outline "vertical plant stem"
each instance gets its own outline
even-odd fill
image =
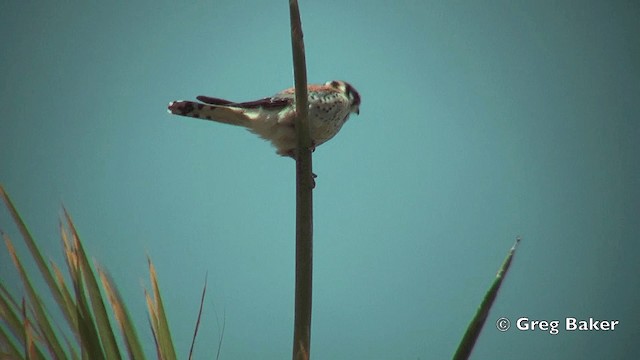
[[[295,288],[295,307],[293,353],[293,360],[305,360],[310,358],[310,339],[312,304],[312,259],[313,237],[312,207],[313,203],[312,192],[314,182],[312,171],[311,141],[309,131],[306,68],[303,37],[298,4],[296,0],[290,0],[290,14],[295,85],[296,121],[297,148],[296,153],[296,265]]]

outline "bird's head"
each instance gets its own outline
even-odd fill
[[[350,112],[354,113],[359,114],[359,108],[361,101],[360,95],[354,87],[350,84],[344,81],[338,80],[334,80],[326,83],[325,86],[330,86],[337,89],[341,92],[345,94],[350,101],[351,105],[350,106]]]

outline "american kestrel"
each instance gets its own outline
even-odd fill
[[[169,104],[168,111],[173,114],[209,120],[232,125],[242,126],[263,138],[270,141],[277,150],[277,154],[294,158],[296,145],[294,88],[289,88],[278,93],[274,96],[247,102],[236,102],[205,96],[196,96],[201,103],[190,101],[174,101]],[[337,134],[351,113],[359,114],[360,94],[347,82],[334,80],[321,85],[308,85],[309,112],[308,116],[311,139],[314,147],[326,142]]]

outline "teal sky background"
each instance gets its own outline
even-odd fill
[[[310,83],[339,79],[350,81],[362,95],[361,114],[351,118],[337,137],[318,148],[313,157],[316,175],[312,357],[318,359],[450,359],[502,260],[518,235],[524,239],[471,358],[478,359],[640,359],[640,244],[640,6],[637,1],[570,1],[300,1]],[[208,291],[195,358],[214,358],[218,335],[216,316],[227,318],[221,359],[283,359],[290,358],[293,320],[295,185],[295,161],[277,156],[268,143],[239,128],[167,114],[169,101],[207,95],[241,101],[268,96],[293,85],[288,1],[32,2],[5,1],[0,4],[0,181],[12,198],[41,247],[56,263],[63,261],[57,226],[62,204],[68,209],[90,254],[114,277],[152,357],[152,338],[149,331],[142,287],[148,286],[147,254],[157,269],[174,340],[181,358],[187,358],[205,275],[208,271]],[[614,332],[497,331],[494,322],[500,317],[563,321],[567,317],[621,321]],[[0,279],[18,293],[18,279],[5,249],[0,252]],[[19,234],[5,209],[0,209],[0,227],[19,243]]]

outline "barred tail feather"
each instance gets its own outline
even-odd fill
[[[191,101],[180,101],[171,102],[168,107],[169,113],[177,115],[209,120],[232,125],[248,127],[250,124],[250,119],[243,113],[241,109],[223,106],[209,105],[204,104]]]

